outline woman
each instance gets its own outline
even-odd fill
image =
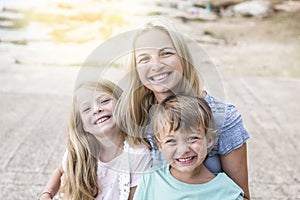
[[[135,36],[133,44],[133,51],[128,63],[131,69],[130,74],[130,79],[118,104],[116,110],[118,118],[117,123],[123,131],[127,132],[130,136],[128,140],[132,145],[142,143],[147,145],[151,150],[153,162],[151,166],[161,165],[162,158],[161,154],[153,142],[153,133],[151,127],[151,107],[160,102],[171,95],[183,92],[198,96],[204,98],[212,109],[217,128],[217,138],[213,148],[206,159],[205,164],[213,173],[224,172],[240,186],[244,190],[244,199],[250,199],[248,184],[247,153],[247,147],[246,142],[250,136],[243,126],[242,119],[234,105],[219,100],[211,95],[206,91],[202,89],[198,72],[193,64],[191,53],[187,46],[186,42],[180,34],[172,29],[163,24],[157,24],[150,22],[145,25]]]

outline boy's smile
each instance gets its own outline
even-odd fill
[[[207,150],[211,144],[208,144],[205,134],[203,130],[193,131],[189,133],[185,133],[186,131],[179,130],[169,133],[165,134],[160,132],[161,144],[161,150],[163,153],[166,160],[170,165],[172,170],[171,170],[174,177],[178,176],[182,176],[184,174],[192,174],[197,173],[200,167],[203,163],[205,159],[207,154]]]

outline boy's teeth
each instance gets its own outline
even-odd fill
[[[153,80],[158,81],[156,80],[160,80],[166,77],[167,75],[168,74],[164,74],[160,75],[153,77]]]
[[[193,157],[188,157],[190,158],[185,158],[177,159],[181,162],[186,162],[190,160],[192,160]]]

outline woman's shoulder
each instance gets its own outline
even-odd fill
[[[212,111],[226,112],[231,111],[227,109],[231,108],[235,108],[235,105],[231,103],[224,100],[222,100],[219,98],[208,93],[206,93],[205,100],[209,105],[211,107]]]
[[[222,100],[208,93],[207,93],[204,99],[206,100],[206,101],[209,105],[212,111],[217,123],[218,123],[219,120],[222,120],[224,123],[221,124],[226,124],[226,122],[235,121],[238,117],[239,119],[240,115],[238,111],[236,106],[233,104],[224,100]]]

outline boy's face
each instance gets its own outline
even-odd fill
[[[160,149],[163,153],[167,163],[169,163],[172,169],[172,173],[193,173],[198,169],[205,159],[207,154],[207,150],[210,145],[212,145],[212,141],[207,141],[204,130],[194,130],[187,133],[179,129],[179,130],[168,133],[162,133],[164,132],[159,133],[160,139]]]

